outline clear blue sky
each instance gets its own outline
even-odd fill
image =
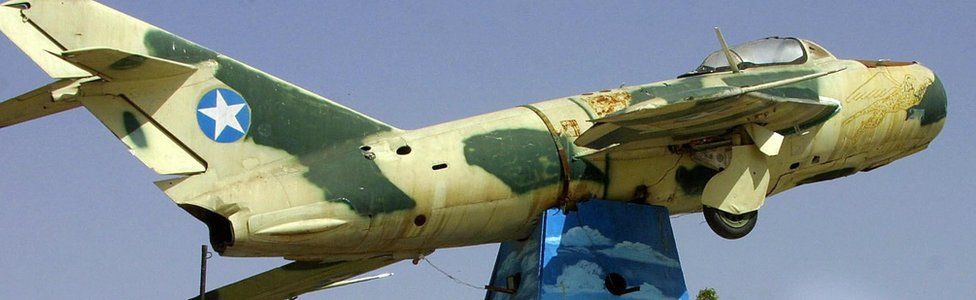
[[[714,286],[723,299],[955,299],[976,298],[976,248],[973,194],[974,103],[974,1],[893,4],[887,1],[810,1],[804,4],[709,2],[650,4],[642,2],[581,2],[407,3],[296,1],[107,1],[102,2],[401,128],[415,128],[547,99],[612,87],[670,79],[697,66],[703,57],[717,47],[711,28],[720,25],[731,44],[773,35],[806,37],[818,42],[841,58],[917,60],[939,73],[949,94],[948,124],[928,150],[874,171],[838,180],[803,186],[769,199],[761,212],[758,227],[745,239],[727,242],[712,233],[699,214],[672,219],[687,283],[692,290]],[[196,293],[199,245],[207,241],[205,226],[178,208],[151,184],[160,177],[142,165],[96,120],[82,109],[0,130],[0,298],[184,299]],[[381,270],[396,273],[393,278],[316,293],[302,299],[477,299],[483,292],[455,284],[426,265],[403,262]],[[51,81],[8,41],[0,42],[0,98],[10,98]],[[479,285],[488,279],[497,245],[439,250],[430,258],[442,268]],[[215,258],[210,261],[209,287],[217,287],[285,263],[280,259]]]

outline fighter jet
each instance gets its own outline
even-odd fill
[[[313,290],[349,283],[346,279],[401,260],[419,258],[437,249],[524,239],[537,224],[540,212],[556,207],[571,210],[583,200],[602,199],[666,206],[671,214],[703,213],[708,224],[721,238],[738,239],[752,231],[766,198],[799,185],[838,178],[877,168],[926,148],[944,126],[947,96],[937,75],[917,62],[839,59],[813,41],[790,37],[770,37],[728,47],[718,31],[720,49],[707,56],[699,67],[674,79],[558,98],[418,129],[398,129],[149,24],[90,0],[15,0],[0,4],[0,30],[55,82],[0,103],[0,128],[80,107],[92,113],[146,166],[166,177],[155,184],[180,207],[207,226],[212,247],[221,255],[239,257],[282,257],[296,262],[213,292],[220,295],[287,298]]]

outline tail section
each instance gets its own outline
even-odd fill
[[[34,21],[27,17],[27,13],[32,7],[31,2],[21,1],[9,1],[2,4],[0,11],[0,30],[5,34],[43,70],[52,78],[78,78],[90,76],[90,74],[56,57],[51,53],[59,53],[67,49],[56,41],[50,38],[45,31],[40,29]]]
[[[0,104],[0,127],[10,125],[82,105],[90,111],[127,145],[133,154],[160,174],[191,174],[214,171],[222,178],[237,171],[290,156],[302,158],[340,144],[356,141],[366,136],[397,129],[234,60],[95,2],[87,0],[47,0],[4,2],[0,8],[0,30],[5,34],[51,77],[61,81]]]

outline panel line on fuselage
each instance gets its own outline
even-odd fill
[[[547,115],[537,108],[531,105],[523,105],[519,107],[527,108],[535,113],[542,121],[551,135],[559,157],[561,168],[561,185],[560,194],[557,200],[561,206],[570,206],[569,192],[571,177],[572,179],[571,169],[565,147],[560,141],[559,136]]]

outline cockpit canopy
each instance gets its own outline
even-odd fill
[[[739,69],[746,69],[756,67],[774,65],[803,64],[807,61],[808,55],[803,43],[800,39],[788,37],[784,38],[778,37],[771,37],[744,43],[729,48],[730,49]],[[697,69],[684,76],[689,76],[730,70],[728,60],[722,49],[708,55]],[[825,51],[811,45],[811,50]]]

